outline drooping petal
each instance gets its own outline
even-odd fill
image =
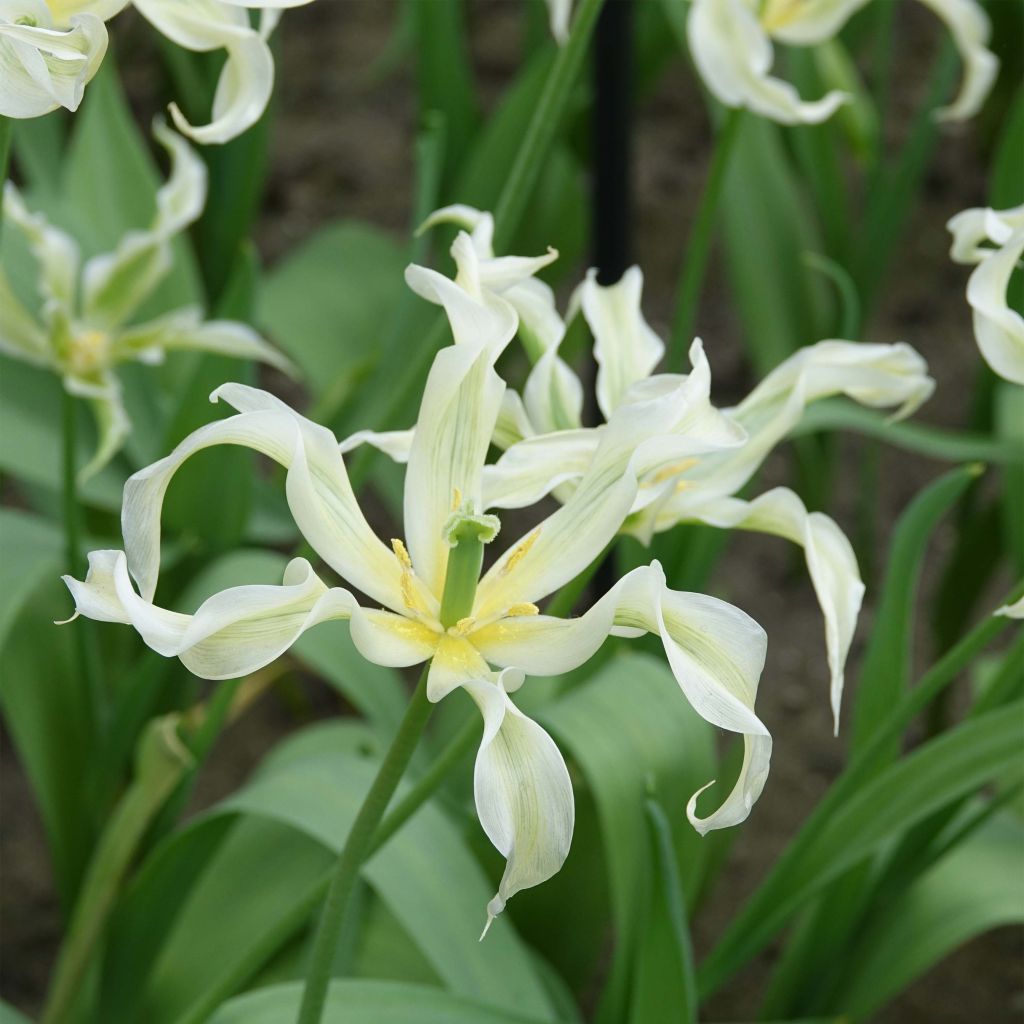
[[[981,352],[989,366],[999,375],[1017,384],[1024,384],[1024,317],[1008,306],[1007,299],[1007,287],[1015,267],[1024,252],[1024,229],[1015,234],[1007,244],[982,260],[970,276],[967,289],[967,299],[973,310],[974,333]]]
[[[559,45],[565,45],[569,35],[569,27],[572,10],[573,0],[547,0],[549,11],[551,33]]]
[[[110,460],[122,447],[130,431],[131,425],[124,407],[121,385],[115,375],[108,371],[100,371],[92,380],[69,374],[64,375],[64,386],[68,392],[85,400],[89,405],[94,417],[97,433],[97,445],[94,453],[86,464],[79,469],[77,476],[79,484],[84,483],[107,465]]]
[[[169,270],[173,261],[169,241],[198,218],[204,206],[207,190],[207,177],[205,164],[183,138],[158,119],[153,124],[154,135],[169,154],[171,161],[169,177],[156,194],[156,212],[151,226],[145,230],[130,232],[123,237],[115,250],[89,259],[83,268],[83,311],[86,320],[95,328],[108,330],[124,323],[135,311]]]
[[[438,598],[443,590],[449,548],[443,537],[443,525],[456,506],[464,505],[478,512],[482,511],[481,473],[501,402],[504,385],[492,368],[498,349],[486,339],[475,342],[465,342],[441,350],[435,358],[426,383],[408,460],[404,496],[404,522],[406,539],[416,574]]]
[[[45,0],[4,0],[0,7],[0,116],[22,119],[40,116],[61,106],[73,111],[80,105],[86,85],[96,73],[106,52],[108,37],[103,21],[92,12],[75,14],[66,21],[56,23]]]
[[[251,29],[245,8],[222,0],[191,0],[187,4],[176,0],[135,0],[135,6],[160,31],[179,45],[199,53],[225,48],[227,57],[215,91],[211,123],[198,127],[192,126],[175,104],[170,105],[171,115],[179,131],[202,144],[223,143],[235,138],[258,121],[266,107],[273,89],[274,71],[273,57],[263,34]]]
[[[485,723],[474,771],[475,801],[481,825],[491,842],[508,861],[497,892],[487,907],[487,928],[515,893],[545,881],[559,870],[568,853],[574,825],[574,803],[570,777],[557,746],[544,729],[517,709],[507,694],[521,683],[521,676],[513,670],[496,675],[465,641],[448,642],[440,646],[431,667],[431,676],[440,678],[431,698],[435,700],[458,685],[467,691],[479,708]]]
[[[659,634],[677,682],[696,711],[712,724],[743,734],[746,750],[743,770],[733,790],[719,809],[706,819],[696,816],[694,794],[687,811],[693,826],[702,832],[742,822],[760,793],[766,779],[771,748],[770,736],[753,711],[759,677],[763,669],[766,646],[765,631],[739,609],[709,596],[668,591],[662,569],[656,562],[629,573],[584,615],[570,620],[541,615],[499,619],[472,632],[468,639],[491,664],[515,667],[530,675],[556,675],[586,663],[610,633],[633,637],[645,632]]]
[[[290,361],[249,326],[240,322],[221,320],[204,321],[196,308],[186,308],[166,315],[156,320],[132,327],[116,335],[112,344],[112,356],[116,359],[140,359],[148,362],[168,350],[199,350],[241,358],[263,361],[286,373],[295,373]]]
[[[980,109],[989,93],[998,73],[999,61],[987,47],[991,31],[990,21],[982,5],[974,0],[920,0],[944,21],[951,34],[964,64],[964,76],[959,93],[950,105],[937,111],[935,115],[939,120],[963,120],[974,116]]]
[[[42,316],[49,325],[55,318],[70,319],[75,302],[79,264],[79,247],[70,235],[52,225],[43,214],[28,209],[13,182],[7,181],[4,187],[4,218],[23,233],[38,264],[38,290],[43,301]]]
[[[950,218],[946,226],[953,236],[949,255],[955,262],[963,264],[975,264],[993,253],[993,249],[982,243],[990,242],[997,248],[1008,243],[1016,231],[1024,230],[1024,204],[1018,207],[1002,210],[986,208],[973,208],[962,211]]]
[[[138,596],[130,582],[127,557],[121,551],[103,550],[90,553],[88,574],[84,583],[69,576],[63,578],[75,601],[77,613],[101,621],[118,622],[133,625],[147,645],[165,657],[178,657],[192,673],[206,679],[225,679],[246,675],[278,658],[306,629],[330,619],[349,619],[358,607],[350,592],[325,586],[305,559],[293,559],[286,568],[282,585],[250,585],[231,588],[209,598],[191,615],[165,610]]]
[[[709,401],[710,372],[699,340],[690,348],[694,371],[687,376],[656,377],[637,382],[601,432],[599,443],[587,470],[564,505],[507,550],[483,578],[478,589],[476,614],[482,619],[499,614],[510,605],[536,602],[583,571],[618,532],[639,494],[639,479],[693,456],[743,444],[743,430],[712,408]]]
[[[240,445],[261,452],[286,468],[286,494],[295,521],[312,547],[341,577],[374,600],[402,614],[414,611],[409,602],[425,615],[431,614],[430,596],[414,578],[407,578],[400,560],[375,536],[357,504],[334,436],[327,429],[312,423],[266,392],[238,384],[226,384],[213,393],[212,401],[223,399],[240,411],[238,415],[203,426],[183,440],[170,455],[133,475],[125,484],[122,524],[129,567],[144,599],[152,601],[158,577],[160,557],[160,515],[165,492],[175,472],[190,456],[206,448],[223,444]]]
[[[359,431],[342,440],[340,444],[340,451],[344,454],[364,444],[368,444],[387,455],[394,461],[400,464],[407,463],[410,453],[415,430],[411,428],[406,430],[400,430],[379,432],[370,430]]]
[[[1015,602],[1000,607],[992,614],[1017,619],[1024,619],[1024,597],[1022,597]]]
[[[692,519],[722,528],[735,528],[768,533],[783,537],[803,547],[810,576],[824,616],[827,654],[830,676],[830,701],[837,733],[844,680],[845,663],[854,634],[864,592],[854,552],[846,536],[831,518],[819,512],[809,513],[797,494],[786,488],[776,488],[749,502],[730,497],[714,500],[692,513]]]
[[[846,99],[845,93],[834,91],[815,101],[803,101],[792,85],[769,74],[773,61],[773,48],[769,37],[753,10],[741,0],[696,0],[691,6],[687,21],[687,35],[691,54],[704,83],[720,101],[729,107],[743,107],[784,124],[815,123],[827,120]]]
[[[598,284],[596,270],[590,269],[579,291],[579,299],[583,313],[594,337],[594,353],[598,366],[596,390],[598,405],[607,420],[633,384],[648,377],[664,355],[664,344],[644,319],[640,306],[644,276],[637,265],[628,269],[615,285],[603,286]]]

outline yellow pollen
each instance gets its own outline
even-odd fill
[[[449,628],[448,633],[453,636],[464,636],[472,631],[476,623],[475,617],[466,617],[458,620],[454,626]]]
[[[463,503],[462,492],[457,486],[453,490],[453,497],[451,509],[452,513],[458,511],[461,507]]]
[[[506,575],[513,570],[518,563],[522,560],[532,547],[536,541],[540,532],[540,528],[537,528],[523,541],[513,550],[501,570],[501,575]]]
[[[107,363],[109,358],[110,340],[107,334],[98,330],[90,329],[72,337],[70,344],[69,360],[72,371],[81,374],[90,374],[100,369]]]
[[[666,481],[677,475],[682,473],[691,468],[700,461],[696,458],[687,458],[664,467],[653,475],[649,481],[652,486]]]
[[[516,603],[509,607],[505,614],[510,617],[539,615],[539,608],[535,605],[531,603]]]
[[[401,539],[393,538],[391,541],[392,548],[396,557],[405,571],[412,572],[412,561],[405,545]]]
[[[694,483],[691,481],[682,480],[677,482],[674,489],[674,493],[680,493],[692,487]]]

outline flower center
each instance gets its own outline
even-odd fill
[[[89,376],[106,367],[109,361],[111,344],[109,335],[102,331],[91,329],[72,335],[68,353],[68,368],[73,375]]]
[[[762,7],[759,19],[763,28],[770,34],[789,25],[800,18],[806,5],[806,0],[766,0]]]

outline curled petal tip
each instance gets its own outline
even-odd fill
[[[492,914],[488,914],[487,920],[478,941],[482,942],[486,936],[495,918]]]
[[[53,625],[60,626],[68,624],[74,621],[78,618],[80,614],[77,609],[76,609],[72,616],[63,620],[53,620]]]

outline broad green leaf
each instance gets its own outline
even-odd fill
[[[828,815],[812,817],[740,912],[733,918],[724,936],[699,969],[702,996],[706,997],[771,939],[793,914],[825,885],[884,844],[894,840],[947,804],[971,793],[1019,764],[1021,730],[1024,725],[1024,703],[1019,701],[972,719],[931,741],[870,779]]]
[[[700,879],[703,847],[684,817],[683,807],[691,794],[715,777],[712,729],[691,709],[665,663],[652,657],[630,654],[612,658],[587,684],[576,689],[537,715],[582,770],[597,806],[616,931],[616,950],[611,979],[603,1005],[604,1019],[622,1021],[625,1006],[627,979],[640,937],[637,907],[646,905],[651,881],[652,849],[644,805],[652,782],[677,827],[674,843],[681,862],[686,864],[687,898],[691,898]]]
[[[259,298],[256,321],[265,327],[269,337],[297,364],[317,399],[329,393],[338,404],[351,393],[375,361],[394,306],[405,287],[403,274],[406,261],[404,250],[383,233],[365,225],[348,221],[326,226],[267,273]],[[421,337],[407,339],[411,349],[422,343]]]
[[[1024,825],[1013,815],[1003,814],[954,849],[893,902],[883,908],[879,924],[859,944],[859,955],[847,960],[843,971],[844,983],[837,1000],[851,1019],[868,1019],[911,982],[971,938],[996,927],[1024,923],[1024,874],[1021,870],[1021,858],[1024,847]]]
[[[538,1018],[525,1016],[506,1010],[498,1010],[483,1003],[424,986],[375,981],[337,980],[331,983],[322,1024],[430,1024],[536,1024]],[[303,987],[300,982],[259,990],[231,1001],[210,1019],[210,1024],[292,1024],[297,1014]]]

